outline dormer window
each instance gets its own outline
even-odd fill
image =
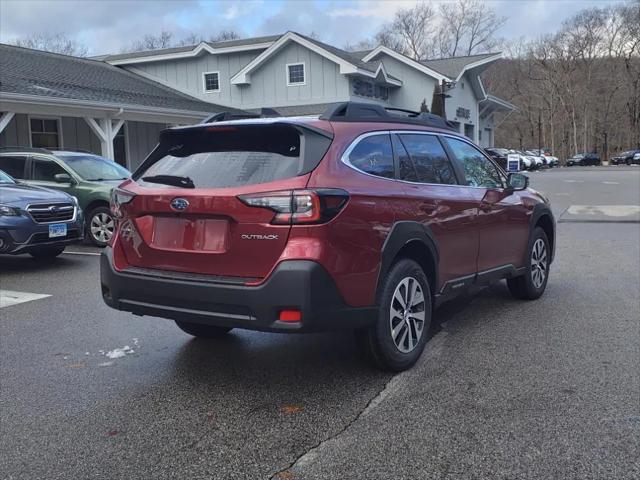
[[[305,63],[295,63],[293,64],[287,64],[287,86],[305,85]]]
[[[204,72],[203,77],[204,89],[205,93],[218,92],[220,91],[219,72]]]

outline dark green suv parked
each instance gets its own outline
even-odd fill
[[[86,235],[95,245],[105,246],[113,235],[114,223],[109,207],[111,189],[130,177],[130,172],[113,161],[87,152],[59,150],[20,148],[0,148],[0,170],[3,170],[14,178],[26,183],[61,190],[78,198],[79,203],[84,212]]]

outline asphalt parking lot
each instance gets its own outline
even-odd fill
[[[0,287],[19,300],[24,292],[43,296],[0,308],[0,479],[136,478],[292,479],[635,479],[640,478],[640,228],[640,167],[580,168],[576,167],[531,173],[532,185],[550,197],[559,223],[557,252],[546,294],[535,303],[512,300],[503,282],[437,311],[440,324],[420,361],[412,370],[395,376],[374,371],[356,353],[350,336],[342,334],[291,336],[238,331],[221,341],[194,340],[165,320],[137,317],[108,309],[100,298],[98,250],[75,246],[53,263],[40,264],[27,257],[0,257]]]

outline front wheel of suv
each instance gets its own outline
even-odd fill
[[[113,235],[115,228],[115,221],[109,208],[105,206],[100,206],[91,210],[87,216],[86,225],[87,223],[87,235],[93,244],[100,247],[105,247]]]
[[[227,334],[232,328],[226,327],[221,327],[201,324],[181,321],[176,320],[175,323],[184,332],[199,338],[219,338]]]
[[[383,281],[379,295],[379,306],[377,322],[371,328],[357,333],[359,341],[370,359],[379,367],[385,370],[399,372],[407,369],[414,365],[420,356],[426,344],[431,322],[432,310],[431,294],[427,278],[419,264],[409,259],[402,259],[393,265]]]
[[[551,255],[549,243],[547,236],[542,228],[536,227],[533,232],[528,248],[528,260],[525,274],[518,277],[512,278],[507,280],[507,285],[511,294],[516,298],[527,300],[534,300],[540,297],[545,291],[548,280]]]

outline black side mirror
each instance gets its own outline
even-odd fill
[[[525,175],[518,173],[509,173],[507,178],[508,188],[514,191],[518,191],[525,190],[529,185],[529,177]]]
[[[71,183],[71,184],[75,183],[71,176],[65,173],[61,173],[59,174],[54,175],[54,180],[58,183]]]

